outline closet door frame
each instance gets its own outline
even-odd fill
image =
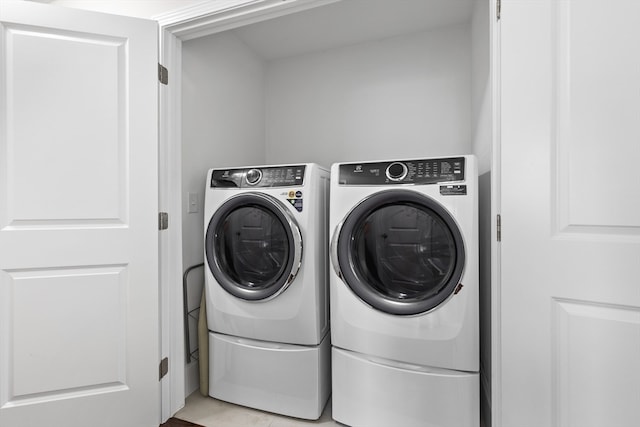
[[[159,62],[167,71],[167,84],[160,87],[159,96],[159,211],[168,213],[169,228],[160,233],[159,243],[161,316],[161,355],[170,359],[169,380],[162,383],[162,420],[166,420],[184,406],[185,400],[185,367],[184,332],[182,290],[176,283],[182,283],[182,214],[181,183],[182,111],[181,98],[182,42],[233,29],[246,25],[333,3],[342,0],[212,0],[153,17],[159,24]]]

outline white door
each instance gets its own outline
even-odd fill
[[[159,352],[157,195],[157,27],[154,22],[36,4],[0,0],[0,426],[158,426],[160,417],[158,372]]]
[[[501,195],[502,199],[501,350],[501,410],[494,412],[495,425],[514,426],[636,427],[640,425],[640,0],[503,0],[501,23]]]

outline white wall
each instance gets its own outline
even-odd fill
[[[184,209],[182,214],[183,268],[203,262],[204,204],[204,191],[207,171],[211,168],[239,165],[261,164],[265,163],[263,62],[230,32],[218,35],[188,41],[183,44],[182,123],[182,192]],[[203,272],[201,268],[190,275],[190,308],[199,305]],[[187,394],[197,388],[198,384],[194,368],[187,371]],[[198,213],[187,213],[189,192],[198,195]],[[195,321],[191,325],[192,347],[196,346]]]
[[[269,62],[266,69],[267,95],[267,130],[266,153],[267,163],[314,162],[327,166],[334,162],[466,154],[471,151],[471,70],[470,37],[468,27],[457,26],[372,42]]]
[[[184,267],[203,261],[203,214],[202,210],[206,175],[209,168],[251,164],[261,164],[265,162],[263,64],[246,46],[230,33],[218,35],[185,42],[183,46],[183,67],[182,178],[184,205],[183,217]],[[187,214],[187,192],[199,194],[200,208],[198,214]]]

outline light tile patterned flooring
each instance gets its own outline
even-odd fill
[[[232,404],[201,395],[198,390],[187,397],[185,407],[176,413],[174,417],[208,427],[289,427],[315,426],[332,427],[343,425],[332,420],[331,415],[331,400],[326,406],[320,419],[316,421],[311,421],[288,417],[261,411]]]
[[[331,419],[331,399],[327,404],[319,420],[311,421],[288,417],[249,408],[232,404],[201,395],[199,390],[187,397],[185,406],[173,417],[184,420],[206,427],[306,427],[316,426],[331,427],[346,426]],[[481,419],[480,426],[484,427]]]

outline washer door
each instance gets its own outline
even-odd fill
[[[347,286],[362,300],[373,308],[393,315],[413,315],[427,312],[435,308],[453,295],[457,288],[465,266],[465,251],[462,235],[456,222],[446,209],[436,201],[415,191],[391,190],[376,193],[358,203],[337,228],[332,240],[332,260],[335,270]]]
[[[243,193],[229,199],[219,207],[210,220],[205,237],[205,251],[208,265],[217,282],[229,293],[239,298],[247,300],[265,300],[274,297],[285,290],[294,279],[300,268],[302,255],[302,236],[294,218],[284,205],[276,199],[264,193]]]

